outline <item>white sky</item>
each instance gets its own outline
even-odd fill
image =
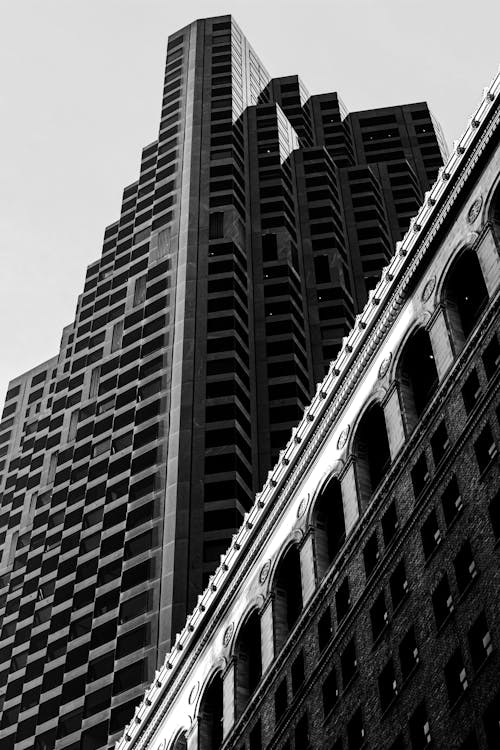
[[[197,18],[232,13],[271,75],[299,74],[312,94],[337,90],[350,110],[427,100],[442,125],[449,144],[461,134],[485,87],[498,70],[499,52],[500,1],[496,0],[343,0],[97,0],[0,0],[0,405],[3,401],[8,380],[57,353],[62,327],[73,319],[77,295],[82,289],[86,265],[99,257],[104,227],[118,218],[122,189],[137,178],[141,147],[157,137],[167,36]]]

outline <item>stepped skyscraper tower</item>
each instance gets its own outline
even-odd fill
[[[336,92],[310,96],[297,75],[272,79],[232,18],[226,16],[197,21],[169,37],[158,140],[143,148],[139,179],[124,189],[120,219],[106,228],[101,257],[89,266],[73,322],[63,329],[60,353],[10,382],[0,426],[0,615],[1,619],[0,690],[3,700],[0,739],[2,750],[112,747],[230,541],[333,359],[441,167],[446,146],[425,102],[349,114]]]

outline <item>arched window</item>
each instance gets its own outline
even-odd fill
[[[300,555],[297,546],[292,546],[283,557],[279,564],[275,579],[274,588],[274,620],[276,652],[280,651],[293,627],[301,614],[303,604],[300,559]]]
[[[255,609],[240,630],[236,644],[235,652],[236,660],[235,668],[236,672],[236,718],[240,717],[254,692],[261,678],[262,672],[260,616]]]
[[[178,735],[171,748],[171,750],[187,750],[187,733],[184,731]]]
[[[223,685],[221,673],[219,672],[212,679],[205,689],[200,705],[198,732],[199,739],[198,744],[199,750],[218,750],[222,744],[223,736]]]
[[[379,484],[385,475],[391,460],[387,433],[383,408],[376,402],[366,410],[359,423],[355,437],[353,446],[356,463],[356,471],[361,509],[365,508]]]
[[[315,547],[318,576],[322,578],[334,560],[344,542],[346,534],[341,486],[337,476],[329,480],[317,499],[313,519],[315,531]]]
[[[419,328],[411,336],[404,347],[400,360],[398,370],[398,378],[400,385],[401,400],[404,419],[408,432],[412,431],[433,395],[438,385],[438,376],[429,334],[423,328]]]
[[[472,250],[468,249],[459,255],[449,272],[443,290],[443,296],[452,338],[456,351],[460,351],[465,341],[475,326],[488,299],[488,294],[484,279],[477,256]]]

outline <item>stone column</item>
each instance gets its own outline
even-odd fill
[[[274,631],[273,608],[273,596],[269,595],[266,601],[260,611],[261,637],[261,647],[262,673],[264,674],[273,661],[275,653],[274,644]]]
[[[233,727],[235,722],[235,683],[236,685],[235,674],[236,668],[234,656],[230,661],[222,676],[223,686],[223,738],[226,738]]]
[[[314,558],[314,537],[313,528],[310,527],[301,543],[300,550],[301,581],[302,585],[302,596],[303,608],[307,603],[314,593],[316,586],[315,559]]]
[[[355,471],[355,465],[353,457],[351,456],[345,469],[340,478],[341,485],[344,514],[346,537],[347,538],[359,517],[359,510],[358,495]]]
[[[441,381],[453,363],[454,357],[450,336],[444,312],[444,308],[441,303],[437,307],[432,316],[430,321],[427,325],[427,330],[429,334],[439,380]]]
[[[384,401],[383,406],[385,420],[389,444],[391,458],[392,462],[405,442],[405,433],[402,415],[398,385],[394,382],[390,387]]]

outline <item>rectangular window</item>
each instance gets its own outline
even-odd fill
[[[462,387],[462,395],[466,412],[470,414],[481,394],[481,389],[476,369],[473,369]]]
[[[348,750],[360,750],[364,743],[365,732],[364,730],[361,706],[355,712],[347,724],[347,728]]]
[[[431,738],[430,727],[425,706],[425,704],[421,703],[414,712],[410,718],[409,724],[409,728],[412,750],[423,750],[431,743]]]
[[[448,436],[445,422],[443,419],[437,428],[431,438],[431,447],[435,465],[437,466],[450,446],[450,442]]]
[[[97,367],[92,370],[91,375],[89,390],[89,398],[96,398],[98,394],[100,375],[100,367]]]
[[[340,623],[347,614],[351,606],[351,603],[349,587],[349,581],[346,576],[336,593],[335,597],[337,616],[337,622]]]
[[[495,334],[491,341],[485,349],[482,356],[485,373],[489,381],[493,377],[500,367],[500,347],[497,335]]]
[[[478,465],[479,471],[482,472],[486,470],[492,460],[496,455],[498,451],[494,440],[490,425],[487,423],[474,443],[474,448]]]
[[[442,504],[444,517],[447,527],[451,525],[457,515],[462,508],[462,501],[457,481],[454,475],[442,495]]]
[[[322,614],[318,621],[318,638],[320,651],[324,650],[331,638],[333,633],[330,608],[328,607]]]
[[[276,722],[278,722],[285,712],[287,708],[288,704],[287,686],[286,677],[279,684],[274,696],[275,712]]]
[[[496,540],[500,539],[500,490],[493,498],[490,502],[489,507],[489,514],[494,536]]]
[[[304,661],[303,652],[301,651],[294,660],[292,664],[291,671],[292,693],[295,697],[295,695],[301,687],[304,681],[305,677]]]
[[[411,471],[411,478],[415,497],[418,497],[423,490],[430,478],[425,454],[422,454],[417,461]]]
[[[146,288],[147,276],[145,275],[140,277],[135,280],[134,288],[133,305],[134,307],[144,302],[146,297]]]
[[[424,555],[426,560],[433,554],[442,539],[435,510],[432,510],[423,524],[421,530],[421,536]]]
[[[438,630],[444,624],[448,617],[454,611],[453,601],[449,586],[447,574],[445,574],[432,594],[432,602],[436,623]]]
[[[395,536],[398,528],[398,522],[396,504],[394,500],[389,506],[382,517],[382,530],[385,546],[387,546],[391,543]]]
[[[222,239],[224,236],[224,212],[212,212],[209,217],[209,240]]]
[[[333,709],[338,699],[339,692],[337,684],[337,678],[335,669],[333,668],[324,681],[322,687],[323,708],[325,717]]]
[[[357,662],[355,642],[354,638],[352,638],[345,647],[341,655],[341,666],[343,686],[345,688],[357,673]]]
[[[304,749],[309,747],[309,730],[307,713],[304,713],[298,722],[295,728],[295,747],[298,748],[304,748]]]
[[[378,685],[381,708],[383,713],[390,705],[398,693],[393,661],[391,657],[378,677]]]
[[[477,576],[477,569],[473,558],[471,546],[469,540],[466,540],[463,544],[454,561],[455,572],[458,588],[460,593],[463,593],[472,581]]]
[[[404,560],[401,560],[396,567],[390,578],[390,587],[393,609],[394,611],[402,603],[408,592],[408,583],[405,568]]]
[[[376,532],[371,535],[363,550],[363,555],[366,577],[369,578],[377,563],[379,558],[379,554],[377,537]]]
[[[493,648],[491,637],[484,612],[481,612],[479,616],[468,631],[468,639],[473,667],[476,672],[492,652]]]
[[[116,323],[113,327],[112,335],[111,350],[112,353],[118,350],[121,346],[124,327],[124,323],[122,319]]]
[[[444,671],[449,700],[452,706],[463,693],[467,689],[468,685],[465,668],[462,655],[460,648],[456,648],[446,665]]]
[[[384,591],[381,591],[370,610],[370,615],[373,639],[374,643],[378,639],[388,623],[388,613],[385,598]]]

